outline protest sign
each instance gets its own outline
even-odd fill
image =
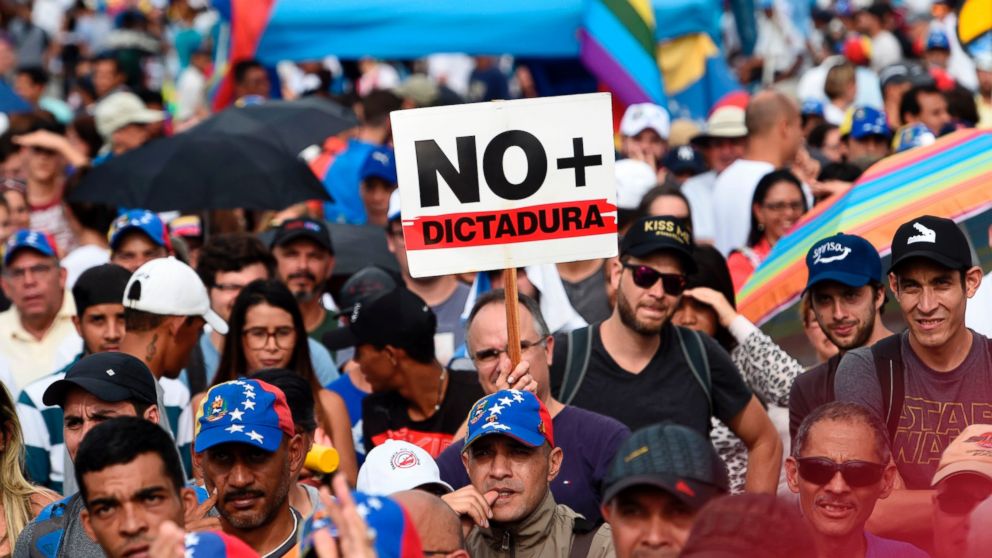
[[[392,112],[391,118],[401,200],[402,222],[410,274],[415,277],[523,267],[528,265],[609,257],[617,255],[616,199],[611,101],[608,93],[591,94],[427,108]]]

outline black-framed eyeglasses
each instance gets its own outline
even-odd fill
[[[472,359],[479,365],[489,365],[493,364],[499,360],[500,355],[508,352],[508,346],[501,349],[494,348],[481,350],[476,352],[472,355]],[[543,338],[533,341],[521,340],[520,347],[522,353],[533,347],[544,344],[547,338]]]
[[[278,327],[271,331],[265,328],[259,327],[255,327],[244,330],[243,334],[246,346],[250,349],[255,350],[263,349],[267,344],[270,337],[274,339],[276,347],[280,349],[292,349],[296,339],[295,335],[296,333],[295,329],[291,327]]]
[[[882,464],[858,460],[852,460],[839,463],[824,457],[806,457],[797,459],[798,465],[798,471],[801,478],[816,485],[827,485],[839,471],[845,482],[851,487],[856,488],[870,486],[881,481],[885,469]]]
[[[675,296],[681,295],[684,291],[686,287],[686,278],[683,274],[669,273],[662,273],[646,265],[631,264],[624,262],[623,267],[631,271],[632,278],[635,285],[641,288],[646,289],[650,288],[660,279],[662,283],[662,287],[665,293]]]

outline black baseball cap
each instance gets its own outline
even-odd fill
[[[393,290],[400,284],[401,278],[392,272],[380,267],[372,265],[363,268],[353,274],[342,286],[337,298],[338,303],[340,307],[339,316],[348,316],[354,309],[354,305],[359,302],[369,302],[382,295]]]
[[[928,215],[925,215],[904,223],[897,230],[892,240],[890,273],[900,264],[909,258],[924,258],[934,261],[943,266],[955,270],[963,270],[974,266],[971,251],[967,238],[960,228],[950,219]]]
[[[640,485],[652,486],[664,490],[694,510],[698,510],[711,499],[729,492],[729,477],[725,466],[708,439],[690,428],[672,423],[661,423],[644,428],[633,433],[619,448],[603,482],[604,489],[603,502],[609,502],[623,490]]]
[[[122,304],[124,297],[125,288],[131,276],[131,272],[116,264],[107,263],[90,268],[83,272],[78,278],[72,288],[72,292],[78,316],[82,316],[88,307],[103,304]]]
[[[436,316],[429,306],[416,294],[401,286],[384,295],[367,302],[356,302],[349,317],[351,321],[347,327],[340,327],[325,334],[322,340],[329,350],[334,351],[362,344],[371,344],[378,347],[389,345],[400,348],[406,348],[425,343],[433,343],[433,337],[436,332]]]
[[[281,246],[298,239],[305,238],[313,241],[326,250],[333,254],[334,252],[329,229],[326,223],[321,220],[306,218],[297,218],[285,221],[277,228],[273,240],[273,246]]]
[[[139,359],[128,354],[117,352],[105,352],[87,355],[69,367],[64,378],[51,384],[44,393],[42,400],[45,405],[62,406],[67,393],[74,388],[79,388],[106,402],[139,401],[154,405],[157,401],[156,381],[148,367]]]
[[[690,225],[686,220],[671,216],[648,216],[637,220],[630,227],[622,239],[620,245],[620,255],[625,256],[644,257],[656,252],[664,250],[675,252],[681,259],[685,267],[684,272],[690,274],[696,272],[696,265],[693,258],[693,244]]]

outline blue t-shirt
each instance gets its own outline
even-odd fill
[[[367,220],[365,209],[359,193],[360,177],[362,167],[372,151],[377,146],[355,139],[349,139],[346,148],[335,157],[323,180],[324,187],[335,201],[324,203],[324,218],[330,222],[358,225],[365,224]]]
[[[929,558],[929,555],[910,543],[882,538],[865,531],[866,549],[865,558]]]
[[[567,406],[552,420],[555,443],[565,454],[559,474],[551,483],[550,487],[556,503],[566,505],[589,520],[599,523],[602,519],[600,509],[600,486],[619,447],[630,435],[630,430],[617,420],[576,407]],[[442,480],[446,481],[456,490],[468,485],[470,481],[461,459],[465,439],[460,439],[444,450],[436,459]]]
[[[363,464],[366,457],[362,426],[362,402],[368,394],[356,387],[347,374],[341,374],[339,378],[325,385],[326,389],[333,391],[343,399],[350,418],[353,438],[357,461],[359,467]]]

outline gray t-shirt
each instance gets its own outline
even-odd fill
[[[987,347],[988,339],[973,332],[973,343],[966,358],[956,369],[946,372],[938,372],[925,365],[910,348],[907,333],[902,333],[901,352],[904,365],[905,395],[895,439],[890,441],[895,462],[908,489],[922,489],[929,488],[943,451],[958,434],[971,424],[992,424],[992,364]],[[882,394],[875,370],[870,346],[849,351],[841,361],[836,373],[835,388],[837,400],[859,403],[873,410],[881,418],[883,414]]]

